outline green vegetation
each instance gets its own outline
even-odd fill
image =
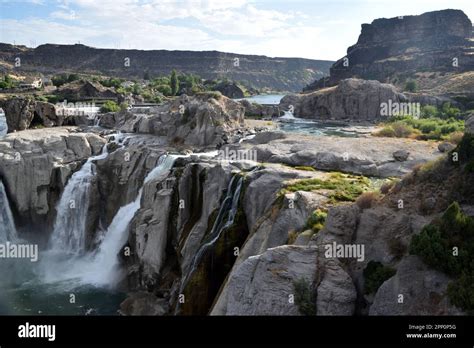
[[[293,282],[294,292],[295,292],[294,299],[298,307],[301,314],[304,315],[311,316],[316,315],[316,303],[314,293],[309,283],[306,279],[302,278]]]
[[[107,101],[101,106],[100,111],[101,113],[114,112],[120,111],[120,107],[116,102],[112,101]]]
[[[295,166],[294,169],[306,171],[316,171],[313,167],[307,166]]]
[[[357,197],[370,188],[371,184],[370,180],[366,177],[339,173],[330,173],[329,179],[320,179],[316,178],[310,179],[304,179],[298,180],[287,185],[280,193],[284,194],[288,192],[304,191],[327,190],[331,191],[328,196],[331,203],[343,201],[355,201]]]
[[[404,90],[410,92],[416,92],[418,89],[416,81],[412,80],[406,82]]]
[[[385,281],[393,276],[396,272],[396,270],[387,266],[385,266],[381,263],[376,261],[370,260],[367,265],[363,272],[364,278],[365,279],[364,286],[364,292],[367,294],[375,293],[378,289]]]
[[[0,89],[9,89],[14,87],[14,82],[9,75],[5,75],[1,81],[0,79]]]
[[[452,118],[444,119],[438,117],[417,119],[411,116],[397,116],[388,121],[380,131],[374,135],[378,136],[387,137],[412,138],[420,140],[440,140],[449,139],[452,133],[461,132],[464,130],[464,121]]]
[[[111,78],[107,79],[101,80],[98,82],[105,87],[112,88],[112,87],[117,89],[121,87],[121,85],[124,81],[123,79],[115,78]]]
[[[327,217],[327,212],[321,209],[316,209],[310,216],[307,221],[306,228],[310,229],[315,233],[319,232],[324,226],[325,221]]]
[[[60,74],[52,77],[51,80],[54,86],[58,87],[67,83],[68,83],[79,80],[80,79],[79,75],[75,74]]]
[[[465,310],[474,311],[474,219],[464,214],[461,210],[457,202],[453,202],[444,213],[441,218],[434,221],[430,224],[425,226],[418,235],[413,236],[409,250],[411,254],[419,255],[427,265],[443,272],[455,278],[448,286],[448,296],[453,304]]]
[[[171,95],[176,95],[178,91],[179,85],[177,75],[175,70],[173,69],[171,73],[170,80]]]

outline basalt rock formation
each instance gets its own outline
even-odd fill
[[[147,113],[138,114],[129,112],[111,113],[101,116],[99,125],[120,130],[126,132],[132,132],[155,135],[165,137],[174,145],[185,145],[203,147],[221,144],[227,139],[232,132],[243,126],[244,118],[244,108],[241,104],[226,97],[206,93],[191,97],[183,95],[174,100],[154,108]]]
[[[400,103],[407,102],[408,98],[397,90],[393,85],[381,83],[377,81],[371,81],[351,78],[340,81],[338,85],[334,87],[330,87],[310,93],[289,95],[285,96],[280,102],[280,109],[285,110],[293,110],[293,114],[299,117],[304,118],[323,120],[369,121],[370,122],[377,121],[387,117],[389,115],[381,115],[381,107],[383,103]]]
[[[46,228],[50,226],[55,214],[54,208],[67,181],[74,171],[80,168],[83,162],[91,156],[99,154],[105,141],[102,137],[91,133],[77,133],[74,127],[59,127],[61,128],[29,130],[8,134],[0,141],[0,176],[9,192],[19,226],[32,229],[36,237],[41,236]]]
[[[334,63],[330,69],[330,76],[319,80],[305,87],[304,91],[308,92],[321,88],[333,86],[343,79],[354,77],[366,79],[374,79],[383,82],[401,83],[407,78],[416,78],[415,73],[426,72],[440,72],[457,74],[474,70],[473,31],[472,23],[466,15],[460,10],[444,10],[425,13],[417,16],[404,16],[387,19],[383,18],[374,20],[371,24],[362,24],[362,29],[357,43],[347,49],[347,55]]]
[[[56,112],[55,105],[46,102],[36,101],[32,99],[20,97],[14,97],[6,100],[0,100],[0,107],[4,110],[8,128],[8,132],[23,130],[30,128],[32,126],[37,126],[39,125],[47,127],[60,126],[64,124],[67,118]]]
[[[41,45],[34,49],[22,47],[14,47],[8,44],[0,44],[0,58],[13,67],[16,57],[20,58],[22,63],[20,71],[28,72],[56,73],[64,71],[72,71],[84,73],[99,73],[127,78],[143,79],[145,70],[151,76],[158,76],[169,75],[172,69],[186,73],[193,73],[207,79],[220,79],[225,77],[258,88],[269,88],[274,90],[297,91],[310,82],[327,74],[331,61],[316,60],[297,58],[270,58],[265,56],[245,55],[212,51],[177,51],[155,50],[147,51],[137,50],[104,49],[94,48],[79,44],[71,45],[59,45],[49,44]],[[130,64],[125,66],[125,58],[129,59]]]

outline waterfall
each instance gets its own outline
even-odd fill
[[[106,158],[108,156],[107,145],[103,145],[101,154],[89,158],[79,171],[74,173],[68,181],[56,208],[57,214],[53,230],[50,241],[50,248],[56,250],[66,252],[73,254],[79,254],[83,252],[85,248],[87,214],[90,203],[90,197],[93,180],[95,176],[95,166],[94,161]],[[120,133],[109,136],[114,138],[115,143],[120,144],[123,140],[123,135]]]
[[[128,238],[128,231],[129,225],[139,208],[143,191],[143,186],[150,181],[166,175],[173,166],[176,159],[185,156],[177,155],[163,155],[159,159],[156,167],[145,177],[143,185],[140,189],[135,200],[129,203],[119,209],[112,220],[97,250],[93,252],[82,255],[77,255],[72,258],[59,249],[51,250],[47,262],[43,265],[42,276],[45,282],[56,282],[67,281],[69,287],[74,288],[75,286],[88,284],[96,286],[101,286],[114,287],[121,278],[118,255],[121,248],[125,245]]]
[[[89,158],[79,171],[75,172],[68,181],[57,207],[57,214],[51,239],[51,248],[59,250],[63,250],[70,253],[79,253],[83,251],[85,246],[87,211],[89,207],[92,182],[95,175],[95,170],[93,161],[104,158],[108,155],[106,151],[99,155]]]
[[[193,273],[194,273],[206,252],[217,242],[222,233],[234,223],[235,216],[237,212],[241,189],[243,182],[243,178],[236,175],[234,175],[230,181],[227,190],[226,196],[223,201],[219,210],[217,217],[207,238],[209,241],[202,245],[194,257],[190,270],[181,284],[180,294],[182,293],[188,281]],[[238,180],[233,191],[234,183],[237,177]],[[225,219],[226,213],[227,215],[227,219]]]
[[[120,279],[120,275],[118,254],[128,238],[128,227],[133,218],[140,207],[140,204],[144,185],[151,181],[168,174],[177,158],[185,156],[175,155],[162,155],[159,159],[157,166],[145,177],[143,185],[134,201],[120,208],[114,217],[101,243],[97,252],[94,256],[91,267],[84,278],[84,282],[97,285],[99,284],[111,286],[115,285]]]
[[[7,195],[2,181],[0,179],[0,243],[3,243],[7,241],[15,241],[18,239],[13,217],[10,207]]]

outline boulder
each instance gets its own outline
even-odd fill
[[[438,145],[438,150],[443,153],[448,152],[452,150],[456,147],[454,144],[447,142],[443,142]]]
[[[339,120],[362,121],[368,121],[372,122],[379,121],[387,117],[383,112],[382,103],[398,103],[407,101],[407,98],[401,93],[399,93],[393,85],[381,83],[376,81],[351,78],[343,80],[335,87],[326,88],[312,93],[288,95],[282,98],[279,105],[281,110],[289,110],[293,108],[293,113],[296,117],[321,120]]]
[[[4,110],[8,128],[8,132],[23,130],[28,129],[32,124],[37,125],[41,125],[45,127],[62,126],[66,118],[58,113],[56,113],[56,109],[54,105],[46,102],[36,101],[32,99],[20,97],[14,97],[6,100],[0,101],[0,107]]]
[[[234,82],[227,82],[223,81],[215,86],[214,87],[213,89],[220,92],[225,96],[229,98],[244,98],[244,91]]]
[[[392,155],[394,159],[400,162],[403,162],[407,160],[410,154],[410,152],[406,150],[398,150],[394,152],[393,151]]]

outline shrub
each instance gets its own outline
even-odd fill
[[[177,77],[176,70],[173,69],[170,76],[170,83],[171,95],[173,95],[173,96],[177,94],[179,86],[179,82]]]
[[[447,294],[450,299],[451,303],[460,308],[462,308],[471,312],[474,310],[474,276],[469,274],[463,273],[458,280],[448,284]]]
[[[325,221],[327,217],[327,212],[323,210],[319,209],[316,209],[310,216],[306,224],[306,228],[312,229],[313,232],[316,233],[320,231],[324,226]]]
[[[107,101],[101,106],[100,111],[102,113],[111,112],[115,112],[120,111],[120,108],[118,104],[117,106],[117,103],[113,101]]]
[[[426,105],[421,108],[421,117],[424,118],[432,118],[437,116],[438,114],[438,110],[436,106],[428,105]]]
[[[129,105],[127,102],[123,102],[119,105],[120,111],[126,111],[128,109]]]
[[[386,137],[396,137],[394,129],[390,126],[386,126],[374,134],[375,136]]]
[[[316,303],[314,293],[312,288],[307,280],[303,278],[293,281],[293,284],[295,295],[294,299],[299,309],[300,313],[304,315],[311,316],[316,315]]]
[[[372,207],[374,203],[378,201],[379,197],[380,198],[378,193],[376,192],[364,192],[356,199],[356,203],[361,210],[367,209]]]
[[[418,235],[413,236],[410,246],[410,253],[419,255],[427,265],[444,272],[456,279],[448,285],[448,295],[452,303],[465,310],[471,311],[474,310],[474,218],[467,216],[463,214],[457,202],[453,202],[446,210],[443,214],[441,218],[424,227]]]
[[[365,282],[364,283],[364,292],[367,294],[375,293],[382,284],[388,279],[395,275],[396,270],[387,266],[385,266],[379,262],[371,260],[367,265],[363,272]]]
[[[412,80],[406,82],[404,90],[410,92],[416,92],[418,88],[417,89],[417,85],[416,81]]]

